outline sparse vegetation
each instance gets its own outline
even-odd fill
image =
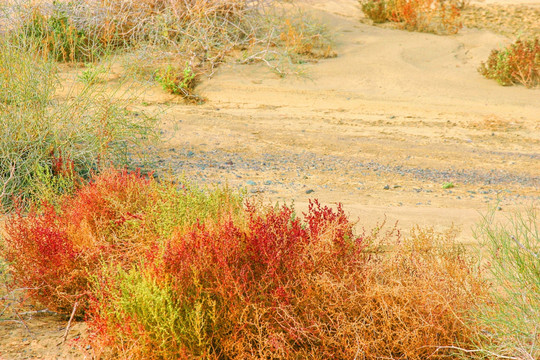
[[[243,62],[262,61],[282,76],[287,72],[286,62],[300,63],[308,59],[336,56],[331,47],[331,43],[323,26],[318,26],[304,14],[299,14],[299,18],[283,15],[266,7],[266,1],[255,2],[239,0],[225,2],[220,0],[205,1],[156,0],[136,2],[125,0],[118,1],[100,0],[75,0],[66,2],[53,2],[31,7],[23,6],[16,8],[22,21],[12,25],[14,37],[31,37],[39,41],[41,53],[61,61],[82,62],[94,61],[111,52],[126,51],[145,52],[145,59],[160,59],[150,71],[166,90],[184,97],[190,102],[199,102],[203,99],[193,93],[197,77],[212,74],[217,66],[224,61],[226,56],[242,53],[241,58]],[[149,64],[141,63],[139,67],[146,68]],[[186,77],[185,69],[191,71]]]
[[[540,355],[538,344],[540,337],[540,223],[538,217],[537,209],[531,207],[529,211],[515,214],[504,223],[495,220],[493,211],[487,214],[478,228],[476,234],[482,245],[482,251],[486,253],[487,267],[491,275],[491,302],[480,307],[479,319],[483,321],[484,331],[489,335],[484,344],[484,349],[503,356],[509,356],[520,359],[538,359]]]
[[[403,240],[395,229],[387,232],[379,228],[357,237],[353,232],[353,226],[339,205],[336,211],[313,202],[304,216],[299,218],[291,207],[266,207],[250,201],[243,207],[238,196],[222,189],[207,193],[188,187],[177,189],[172,185],[131,173],[110,171],[70,196],[65,196],[58,209],[45,205],[25,215],[18,211],[7,224],[4,255],[11,265],[14,282],[29,289],[33,297],[53,310],[68,314],[77,301],[80,316],[85,311],[95,335],[96,348],[103,348],[105,357],[140,358],[157,357],[167,359],[182,357],[235,358],[278,356],[285,359],[319,356],[347,359],[359,354],[370,360],[384,355],[420,359],[435,353],[441,356],[452,354],[438,346],[469,346],[475,329],[465,320],[472,307],[469,298],[482,296],[485,284],[471,272],[471,262],[461,248],[452,244],[451,235],[438,235],[428,230],[416,230],[410,238]]]
[[[514,43],[503,49],[499,50],[493,50],[488,58],[487,62],[481,64],[479,70],[482,75],[489,79],[493,79],[503,86],[507,86],[517,84],[521,84],[528,88],[532,88],[540,85],[540,40],[536,38],[533,40],[523,40],[519,39]]]
[[[448,0],[360,0],[361,8],[365,15],[375,23],[393,22],[399,24],[402,28],[413,31],[430,32],[449,34],[457,33],[461,27],[460,17],[461,11],[468,3],[464,1]]]
[[[0,189],[0,201],[7,211],[15,197],[25,202],[33,198],[42,199],[44,190],[62,193],[72,188],[79,179],[88,179],[92,172],[98,172],[104,167],[130,165],[129,156],[137,157],[136,153],[130,154],[134,145],[140,144],[153,135],[150,119],[144,116],[134,116],[126,108],[129,104],[116,89],[106,89],[89,82],[80,89],[74,88],[66,98],[58,99],[59,81],[57,75],[57,65],[52,61],[36,55],[37,44],[29,39],[27,43],[15,42],[8,37],[0,36],[0,138]]]

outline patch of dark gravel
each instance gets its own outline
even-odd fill
[[[193,172],[203,174],[207,172],[227,174],[238,173],[245,171],[272,171],[294,173],[301,177],[312,172],[331,172],[353,178],[358,178],[371,172],[391,175],[408,176],[421,181],[429,181],[437,183],[450,182],[475,185],[495,185],[516,184],[527,187],[535,187],[540,188],[540,177],[494,169],[488,171],[480,169],[458,169],[451,167],[441,169],[384,164],[376,161],[357,161],[353,159],[330,155],[322,155],[311,152],[293,153],[262,153],[256,158],[245,154],[229,152],[217,149],[206,151],[201,151],[196,149],[171,150],[165,155],[154,159],[150,166],[159,171],[171,171],[178,174],[184,173],[189,174]],[[529,158],[535,162],[540,157],[536,154],[531,154]]]

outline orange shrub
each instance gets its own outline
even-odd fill
[[[408,30],[453,34],[458,32],[462,25],[460,21],[461,10],[464,5],[462,1],[450,0],[360,0],[363,12],[376,23],[380,23],[388,21],[400,23],[402,27]]]
[[[178,233],[170,240],[162,253],[149,252],[143,265],[131,271],[112,271],[97,284],[98,291],[93,299],[91,328],[94,332],[95,348],[109,347],[101,356],[113,358],[166,359],[211,358],[350,359],[354,358],[377,359],[384,357],[400,359],[450,358],[453,353],[442,346],[468,346],[475,328],[467,324],[467,312],[475,305],[469,300],[483,294],[483,285],[471,271],[471,265],[460,249],[447,244],[449,237],[439,237],[429,231],[418,231],[408,241],[388,244],[378,241],[400,233],[391,232],[381,235],[376,230],[370,235],[354,236],[351,223],[341,208],[334,210],[314,202],[301,220],[289,207],[260,209],[247,205],[245,224],[238,224],[231,219],[210,225],[198,224],[189,231]],[[385,253],[382,245],[396,245],[395,252]]]

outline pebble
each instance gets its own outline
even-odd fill
[[[387,184],[386,187],[385,185],[383,189],[385,190],[389,190],[390,188],[389,184],[388,186]]]
[[[310,194],[314,192],[314,190],[313,189],[309,189],[305,191],[306,194]]]

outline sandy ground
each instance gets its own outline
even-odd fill
[[[165,117],[170,153],[167,161],[188,175],[204,182],[227,182],[232,185],[246,186],[251,193],[260,192],[272,201],[294,201],[300,209],[311,198],[318,198],[327,203],[343,202],[350,213],[368,228],[385,217],[407,229],[415,224],[429,225],[441,230],[453,224],[461,228],[460,241],[471,242],[471,228],[488,206],[498,204],[504,210],[538,201],[540,192],[540,92],[519,87],[502,87],[480,76],[476,67],[496,48],[508,42],[504,36],[477,29],[465,29],[455,36],[441,36],[388,29],[361,24],[358,20],[363,17],[355,1],[324,1],[310,0],[310,4],[335,35],[338,57],[305,66],[307,77],[279,78],[262,66],[224,65],[212,80],[204,83],[198,91],[209,100],[206,105],[195,107],[178,106],[170,103]],[[456,187],[445,190],[443,184],[451,181]]]
[[[209,101],[201,106],[186,105],[156,88],[145,94],[148,109],[165,109],[162,126],[166,143],[155,150],[162,155],[160,166],[204,184],[227,183],[234,187],[244,187],[251,195],[264,197],[269,201],[294,202],[297,208],[304,209],[309,198],[318,198],[324,203],[344,203],[346,211],[359,220],[359,227],[370,228],[385,218],[406,231],[416,224],[444,231],[453,225],[459,229],[458,239],[465,243],[475,242],[472,229],[489,207],[498,207],[501,218],[516,208],[538,205],[540,197],[540,89],[529,90],[519,86],[502,88],[496,82],[484,79],[476,70],[491,50],[509,42],[509,37],[488,30],[465,28],[458,35],[440,36],[376,27],[363,23],[363,16],[355,0],[305,0],[306,5],[326,23],[335,40],[338,57],[304,65],[305,75],[280,78],[263,65],[244,66],[235,64],[223,65],[211,80],[205,80],[198,90]],[[78,346],[79,336],[84,334],[84,324],[79,324],[71,331],[66,344],[61,344],[66,323],[65,319],[36,315],[27,319],[32,335],[18,322],[0,322],[0,359],[65,359],[89,357],[92,352]],[[486,1],[473,4],[526,4],[532,8],[540,5],[538,1]],[[536,32],[534,25],[540,22],[534,18],[528,20],[528,31]],[[444,183],[453,183],[453,188],[443,189]]]

